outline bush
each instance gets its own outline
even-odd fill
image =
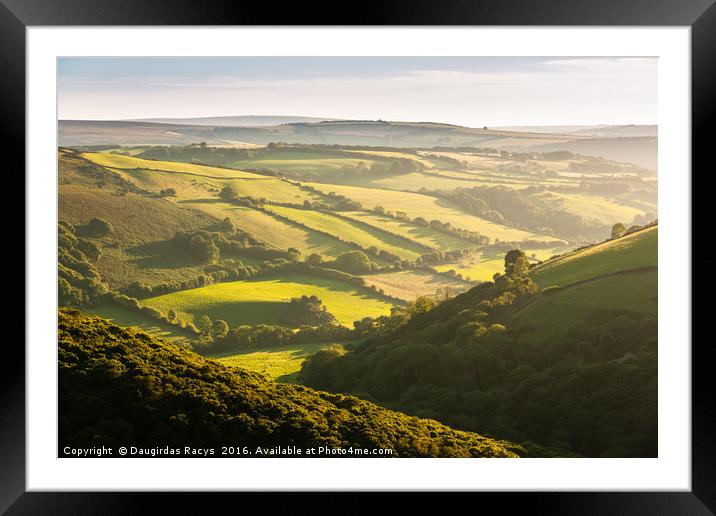
[[[325,265],[328,267],[337,269],[344,272],[356,275],[364,274],[371,271],[371,263],[367,255],[361,251],[350,251],[340,255],[334,260]]]
[[[92,218],[86,226],[86,230],[89,236],[100,237],[106,237],[110,235],[114,232],[114,227],[107,221],[103,219],[99,218]]]
[[[329,323],[336,320],[334,315],[330,313],[320,299],[316,295],[308,296],[304,295],[299,298],[292,298],[284,309],[281,318],[281,323],[292,327],[304,325],[313,326]]]

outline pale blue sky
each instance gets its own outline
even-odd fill
[[[652,58],[482,57],[250,57],[200,58],[62,58],[58,60],[58,105],[60,119],[129,119],[159,117],[192,117],[246,115],[289,115],[339,118],[445,122],[471,126],[528,125],[656,124],[656,80],[657,60]]]

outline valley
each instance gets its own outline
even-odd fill
[[[321,406],[320,418],[363,418],[351,406],[369,412],[371,425],[398,420],[416,436],[416,446],[399,446],[401,456],[653,456],[656,447],[648,426],[653,422],[657,307],[657,181],[648,159],[623,160],[566,150],[601,145],[605,134],[526,132],[395,122],[307,121],[250,127],[156,122],[60,122],[59,175],[59,305],[83,310],[61,312],[66,346],[83,346],[115,365],[157,352],[169,362],[145,366],[166,393],[168,379],[199,367],[202,377],[182,388],[197,389],[196,406],[216,402],[215,381],[237,390],[279,397],[289,407]],[[87,327],[97,328],[108,343],[119,333],[140,347],[122,352],[76,337]],[[584,428],[598,425],[597,412],[626,422],[606,431]],[[648,400],[637,423],[628,418],[628,407],[638,396]],[[548,409],[562,380],[573,397]],[[435,433],[448,436],[438,448],[420,439]],[[623,154],[635,138],[650,136],[620,136]],[[607,401],[616,388],[631,390],[617,401]],[[240,410],[264,413],[256,399]],[[173,400],[160,410],[180,410],[181,400]],[[85,367],[66,354],[67,368]],[[110,374],[131,381],[121,367]],[[306,431],[303,421],[286,433]],[[344,443],[354,438],[348,434],[332,437]],[[386,432],[380,442],[397,443]],[[71,381],[84,386],[81,373]],[[135,409],[124,407],[120,420]],[[71,431],[80,432],[78,416]],[[219,417],[234,420],[231,410]]]

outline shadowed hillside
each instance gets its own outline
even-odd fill
[[[140,332],[115,326],[100,318],[87,316],[76,310],[59,309],[59,446],[104,446],[174,447],[195,446],[203,448],[242,444],[251,451],[257,447],[293,446],[304,447],[318,446],[368,449],[385,448],[393,450],[393,457],[516,457],[520,448],[503,441],[497,441],[471,433],[453,430],[434,421],[419,419],[385,409],[354,397],[315,391],[301,386],[277,384],[260,375],[226,367]]]

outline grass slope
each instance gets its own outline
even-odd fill
[[[194,210],[186,209],[164,199],[128,193],[120,196],[108,190],[94,188],[78,185],[59,185],[59,218],[75,224],[88,222],[94,217],[102,218],[110,222],[114,227],[113,239],[122,242],[140,243],[171,238],[178,231],[191,231],[204,228],[216,223],[216,219]]]
[[[244,324],[279,324],[285,303],[294,297],[316,294],[341,324],[352,326],[353,321],[367,316],[376,317],[390,313],[391,304],[379,298],[366,290],[360,291],[354,286],[334,280],[324,279],[292,274],[288,274],[278,278],[222,283],[144,299],[143,304],[159,309],[165,315],[171,308],[184,320],[197,322],[202,315],[207,315],[212,319],[223,319],[232,327]]]
[[[571,253],[545,263],[531,270],[531,277],[542,288],[553,286],[563,286],[573,282],[621,270],[625,270],[647,266],[656,266],[658,257],[658,226],[653,226],[626,236]]]
[[[607,316],[612,311],[621,310],[646,316],[656,318],[658,306],[658,274],[656,270],[649,271],[632,271],[600,277],[564,287],[555,292],[546,292],[512,316],[512,327],[525,333],[529,338],[542,341],[559,336],[569,327],[581,320],[603,314]]]
[[[617,222],[629,223],[637,216],[643,215],[645,210],[618,203],[601,196],[576,193],[548,192],[550,193],[538,194],[535,197],[548,205],[553,205],[573,214],[579,215],[586,220],[596,221],[603,224],[612,225]]]
[[[413,261],[427,251],[418,245],[378,230],[372,230],[366,227],[345,220],[327,213],[309,210],[298,209],[281,206],[266,205],[267,209],[282,216],[301,223],[310,228],[325,232],[340,238],[345,241],[357,243],[365,248],[375,247],[381,250],[385,250],[401,257]]]
[[[230,443],[254,450],[258,447],[293,446],[307,447],[318,446],[392,449],[394,457],[516,457],[520,449],[509,443],[486,438],[477,434],[453,430],[435,421],[420,419],[385,409],[354,397],[326,393],[299,386],[273,383],[260,375],[226,367],[140,332],[115,326],[104,320],[62,308],[58,313],[59,399],[59,450],[66,446],[119,446],[222,447]]]
[[[260,235],[261,240],[272,246],[282,249],[293,247],[299,250],[305,257],[315,252],[329,258],[334,258],[343,253],[355,250],[354,248],[331,237],[278,219],[267,213],[251,208],[238,206],[223,202],[186,201],[185,205],[194,207],[218,218],[229,217],[237,227],[253,235]]]
[[[111,168],[124,169],[138,169],[159,170],[210,177],[223,178],[251,178],[259,180],[265,179],[265,176],[260,175],[238,170],[201,165],[178,162],[150,160],[119,154],[89,153],[82,153],[83,157],[99,165]]]

